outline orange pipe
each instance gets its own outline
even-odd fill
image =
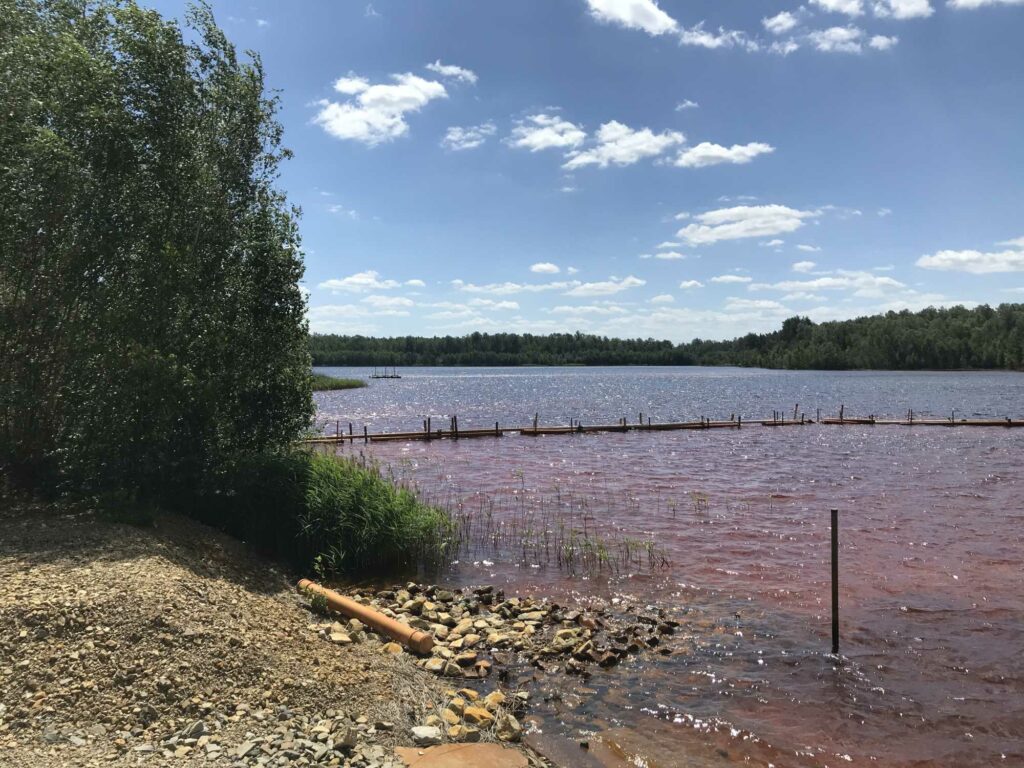
[[[375,610],[345,597],[330,589],[326,588],[307,579],[301,579],[298,584],[299,591],[319,594],[325,598],[329,607],[334,611],[356,619],[399,642],[419,654],[429,654],[433,646],[433,639],[430,634],[413,628],[386,616]]]

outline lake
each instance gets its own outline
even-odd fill
[[[687,612],[668,656],[600,672],[584,685],[544,703],[541,727],[577,736],[599,729],[642,744],[651,765],[975,766],[1024,765],[1024,429],[811,425],[777,430],[751,425],[739,430],[617,433],[351,445],[338,452],[374,457],[431,501],[476,514],[474,523],[505,534],[474,543],[440,579],[453,584],[496,583],[511,593],[658,605]],[[770,417],[773,411],[848,415],[963,417],[1024,417],[1024,374],[996,372],[799,372],[720,368],[401,369],[402,379],[373,381],[367,389],[316,394],[318,417],[329,434],[339,423],[377,431],[420,430],[427,415],[440,427],[457,413],[460,428],[526,426],[537,414],[541,424],[634,422],[641,414],[656,421]],[[535,544],[519,546],[524,533],[558,520],[585,526],[608,545],[643,542],[660,561],[608,563],[598,571],[563,568]],[[840,509],[841,663],[829,651],[829,513]],[[322,368],[329,375],[367,378],[366,369]]]

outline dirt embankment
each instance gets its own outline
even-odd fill
[[[409,654],[381,654],[380,643],[333,644],[319,641],[308,628],[313,619],[289,575],[256,556],[241,543],[194,522],[171,515],[157,516],[154,528],[143,529],[107,522],[87,513],[55,514],[53,510],[11,505],[0,499],[0,766],[187,765],[303,765],[401,766],[391,748],[411,741],[410,734],[429,711],[443,708],[443,682],[415,667]]]

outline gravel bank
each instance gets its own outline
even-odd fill
[[[307,765],[399,766],[392,747],[411,743],[413,731],[429,713],[445,709],[444,681],[416,667],[411,655],[382,653],[380,642],[321,643],[308,629],[313,618],[290,576],[252,553],[243,544],[192,521],[172,515],[157,515],[154,527],[142,529],[106,521],[86,512],[64,512],[7,503],[0,497],[0,766],[21,767],[128,765]]]

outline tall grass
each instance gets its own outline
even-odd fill
[[[328,391],[361,388],[367,386],[367,382],[361,379],[345,378],[339,378],[317,373],[312,373],[312,389],[315,391]]]
[[[325,575],[380,573],[424,564],[434,566],[444,561],[451,545],[453,526],[449,516],[442,510],[420,502],[410,490],[394,485],[374,466],[347,458],[297,450],[274,455],[264,455],[240,461],[203,495],[196,515],[248,542],[263,551],[306,571],[316,566]]]

